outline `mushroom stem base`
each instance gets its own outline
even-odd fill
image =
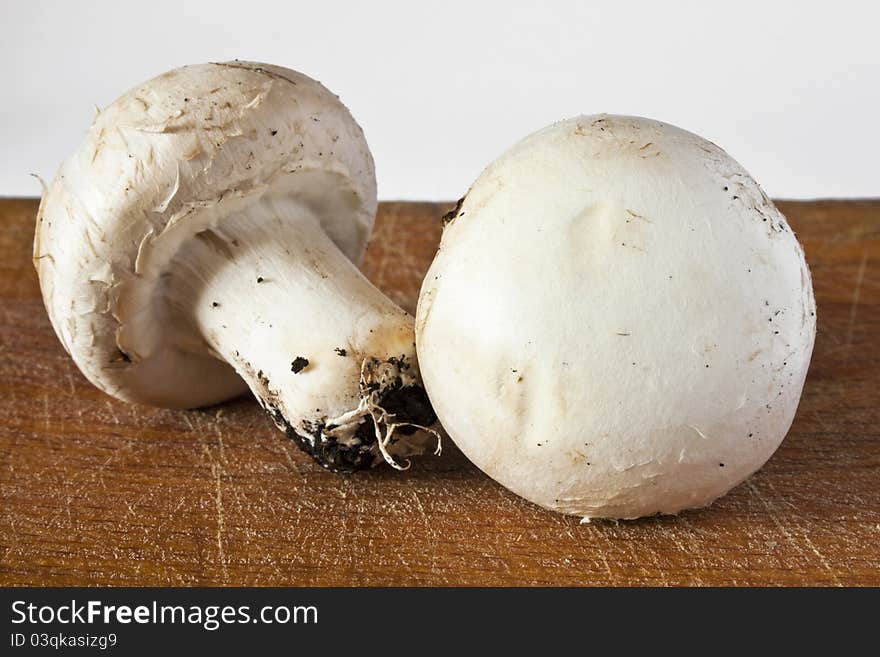
[[[357,408],[329,421],[305,421],[298,427],[291,424],[280,410],[270,402],[264,403],[264,407],[276,425],[304,451],[323,467],[335,472],[350,472],[374,467],[383,460],[396,469],[405,470],[411,465],[408,457],[426,452],[434,441],[434,454],[439,456],[441,449],[440,434],[431,427],[437,420],[424,388],[417,382],[408,381],[405,370],[409,368],[405,358],[392,358],[385,361],[369,358],[363,361],[360,387],[361,395]]]

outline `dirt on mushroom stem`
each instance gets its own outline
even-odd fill
[[[438,433],[430,427],[437,421],[423,386],[406,381],[399,368],[407,366],[404,358],[392,358],[384,362],[369,358],[362,363],[365,374],[361,381],[361,405],[372,410],[355,419],[356,425],[348,440],[341,440],[332,434],[346,426],[324,421],[303,421],[298,428],[289,422],[272,400],[260,400],[263,406],[275,424],[306,453],[322,466],[334,472],[349,472],[371,468],[384,460],[397,469],[408,469],[408,457],[427,451],[431,442],[436,439],[435,454],[439,454],[441,445]],[[368,382],[382,366],[392,365],[398,372],[382,384]],[[401,435],[410,438],[401,442]],[[404,459],[403,465],[398,459]]]

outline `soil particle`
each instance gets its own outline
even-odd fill
[[[452,210],[444,215],[441,220],[443,226],[445,227],[452,223],[457,217],[464,215],[464,212],[461,212],[461,209],[466,198],[466,196],[459,199]]]

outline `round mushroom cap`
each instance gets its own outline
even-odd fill
[[[481,469],[513,491],[547,508],[587,517],[628,518],[707,505],[764,464],[790,430],[815,341],[815,307],[810,276],[801,247],[785,219],[747,172],[719,147],[693,134],[661,122],[635,117],[599,115],[568,119],[531,135],[487,167],[448,219],[440,249],[423,285],[416,320],[418,354],[424,383],[441,423],[462,451]]]
[[[210,236],[212,230],[240,217],[259,204],[291,206],[317,216],[327,234],[351,261],[360,262],[371,229],[377,205],[374,164],[362,131],[337,97],[316,81],[294,71],[264,64],[236,61],[182,67],[159,76],[131,90],[97,115],[81,147],[61,168],[42,199],[33,251],[45,305],[59,339],[87,378],[99,388],[123,400],[172,407],[193,407],[214,403],[247,390],[231,366],[213,356],[205,343],[169,307],[163,291],[163,276],[176,253],[196,235]],[[289,221],[295,222],[299,213],[291,211]]]

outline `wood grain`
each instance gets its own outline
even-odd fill
[[[812,269],[819,312],[818,340],[801,407],[789,437],[765,468],[711,508],[674,517],[589,525],[541,510],[507,492],[471,466],[448,441],[442,458],[422,461],[404,475],[385,468],[349,476],[332,475],[316,466],[270,425],[254,401],[247,398],[205,410],[181,412],[126,405],[109,398],[87,383],[64,353],[45,316],[30,259],[35,200],[0,200],[0,584],[255,585],[506,585],[855,584],[880,585],[880,241],[880,201],[779,203],[803,242]],[[412,312],[420,282],[437,246],[443,204],[385,203],[364,265],[369,278]]]

